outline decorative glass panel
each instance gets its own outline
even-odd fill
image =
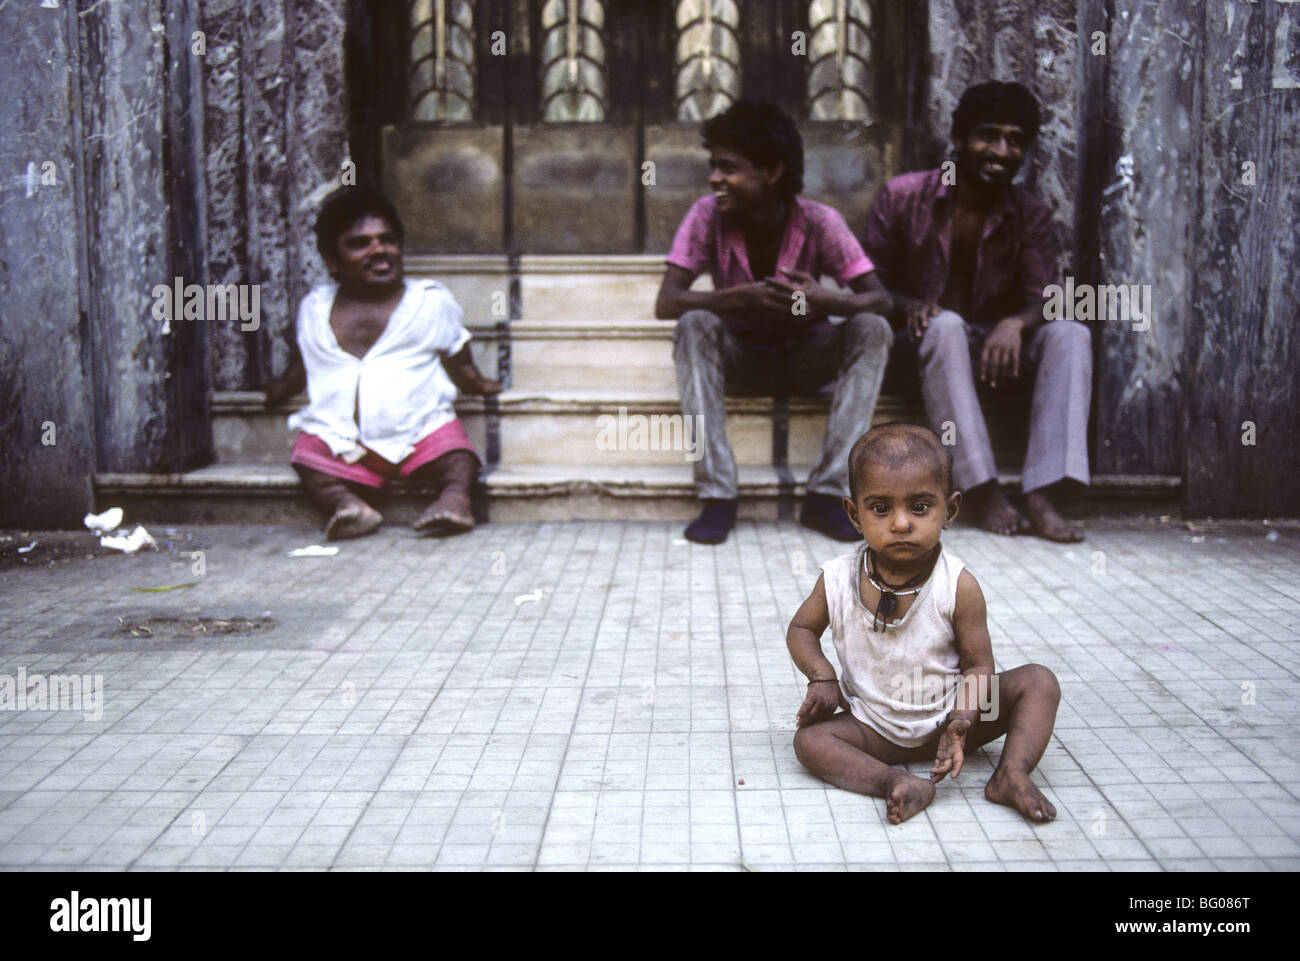
[[[676,9],[677,32],[675,101],[677,120],[689,122],[704,120],[724,110],[738,98],[740,89],[740,44],[737,34],[740,12],[737,0],[679,0]]]
[[[605,16],[602,0],[548,0],[542,8],[541,87],[543,120],[551,122],[599,122],[605,119],[607,111],[606,52],[602,34]]]
[[[870,65],[870,40],[871,10],[867,0],[812,0],[809,5],[810,42],[809,48],[810,66],[808,79],[809,117],[814,120],[870,120],[869,95],[871,88]]]
[[[426,121],[473,121],[475,109],[475,55],[473,9],[470,0],[415,0],[410,5],[411,40],[409,89],[412,101],[411,119]]]

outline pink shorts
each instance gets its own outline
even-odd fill
[[[292,449],[291,464],[296,464],[369,487],[379,488],[394,477],[405,478],[420,467],[451,451],[466,450],[478,457],[461,421],[454,419],[417,442],[413,451],[399,464],[392,464],[370,450],[359,460],[350,464],[332,453],[327,444],[317,436],[299,431]]]

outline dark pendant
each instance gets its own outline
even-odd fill
[[[882,592],[873,618],[873,630],[884,630],[888,625],[889,620],[897,609],[898,601],[896,594],[888,592]]]

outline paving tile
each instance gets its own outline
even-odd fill
[[[1003,749],[998,742],[970,755],[960,783],[946,781],[928,812],[896,827],[885,822],[883,801],[827,787],[793,757],[791,716],[803,687],[780,641],[786,622],[811,585],[815,563],[798,572],[789,557],[830,558],[846,549],[791,523],[745,523],[718,549],[684,543],[677,523],[484,524],[471,538],[425,541],[386,528],[321,566],[283,557],[307,532],[293,528],[194,527],[188,532],[228,560],[207,574],[204,611],[276,610],[274,631],[186,653],[108,648],[89,632],[65,631],[35,647],[22,613],[37,595],[46,609],[118,611],[129,584],[168,576],[169,552],[133,557],[130,569],[97,561],[8,573],[0,598],[2,661],[48,672],[87,654],[111,681],[117,705],[92,732],[57,714],[0,713],[0,866],[6,869],[745,870],[1223,871],[1300,869],[1300,765],[1289,733],[1300,699],[1289,688],[1300,623],[1300,556],[1291,543],[1266,545],[1254,531],[1216,536],[1214,557],[1173,528],[1091,524],[1086,552],[1021,538],[1012,552],[1004,540],[958,525],[944,541],[981,578],[1000,667],[1037,660],[1056,670],[1064,692],[1055,733],[1035,777],[1061,812],[1055,824],[1034,825],[981,795]],[[413,571],[479,572],[496,551],[529,560],[495,576],[415,584]],[[1102,590],[1078,573],[1097,549],[1141,591]],[[1229,615],[1203,588],[1208,579],[1247,603]],[[1242,706],[1237,677],[1257,678],[1258,702]],[[543,606],[513,603],[539,586],[549,593]]]

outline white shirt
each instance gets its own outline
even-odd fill
[[[463,312],[449,291],[435,280],[406,280],[402,299],[392,313],[386,329],[361,359],[341,349],[329,321],[338,285],[332,282],[313,288],[304,299],[298,313],[297,337],[307,375],[309,406],[289,417],[288,426],[320,437],[335,455],[355,463],[368,449],[396,465],[412,452],[417,441],[453,420],[456,389],[443,368],[439,355],[451,357],[472,339],[462,324]]]
[[[902,618],[877,631],[873,625],[873,613],[862,600],[860,583],[865,543],[852,553],[843,555],[822,565],[833,641],[841,665],[840,686],[854,716],[891,742],[906,747],[920,746],[941,726],[954,707],[961,675],[952,619],[956,604],[957,583],[965,564],[943,549],[932,573]]]

